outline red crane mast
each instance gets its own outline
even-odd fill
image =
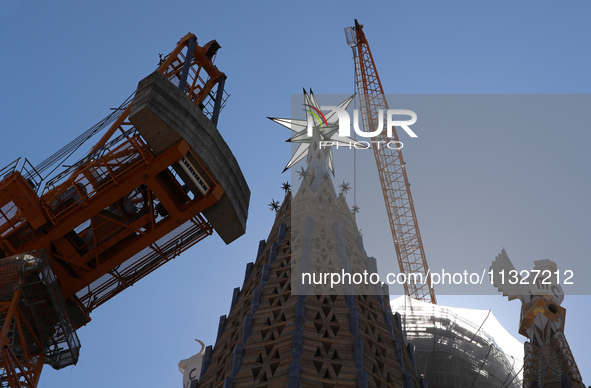
[[[411,281],[403,283],[405,294],[419,300],[436,303],[435,293],[431,284],[429,272],[407,175],[405,164],[401,150],[374,146],[373,149],[384,199],[399,266],[401,273],[422,275],[422,282],[409,280]],[[367,39],[363,31],[363,27],[355,19],[355,26],[345,29],[348,44],[353,50],[357,88],[359,95],[362,120],[366,131],[378,127],[380,110],[383,116],[388,109],[388,104]],[[372,141],[377,141],[386,144],[392,140],[383,132],[372,138]],[[400,141],[394,129],[392,135],[394,141]]]

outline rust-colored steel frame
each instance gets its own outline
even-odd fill
[[[185,222],[195,219],[207,234],[211,234],[211,230],[199,215],[204,210],[218,201],[224,192],[200,165],[206,179],[214,183],[207,193],[190,199],[173,176],[170,166],[191,153],[189,145],[183,140],[156,157],[152,154],[139,136],[133,136],[106,156],[90,162],[59,186],[36,200],[31,188],[26,202],[19,198],[18,209],[29,209],[30,214],[42,214],[49,224],[44,225],[44,233],[39,233],[27,223],[13,224],[11,235],[28,233],[23,243],[12,247],[10,237],[2,241],[4,249],[9,255],[43,248],[49,253],[54,271],[60,281],[64,298],[68,299],[145,248],[152,245]],[[113,216],[122,202],[139,188],[145,191],[145,208],[136,218],[122,217],[118,219]],[[19,172],[14,172],[13,180],[5,181],[2,186],[10,197],[26,197],[27,186]],[[135,150],[136,157],[131,157],[128,163],[116,169],[110,163],[126,144]],[[56,206],[56,198],[72,189],[77,191],[77,199],[63,208]],[[76,244],[72,240],[72,233],[82,236],[93,236],[84,244]],[[98,241],[101,227],[108,227],[111,233],[102,240]],[[100,168],[107,172],[99,183],[93,172]],[[112,213],[105,213],[105,209],[114,209]],[[87,227],[80,231],[81,224]],[[163,210],[167,215],[159,215]],[[29,221],[32,217],[24,217]]]
[[[132,262],[134,264],[120,270],[119,266],[108,272],[106,280],[97,279],[99,285],[93,288],[91,284],[87,287],[76,294],[80,303],[83,305],[85,310],[90,311],[101,305],[123,290],[131,286],[138,281],[183,252],[213,233],[212,227],[199,215],[186,222],[191,225],[174,239],[163,244],[154,243],[137,254],[138,260]],[[187,239],[190,241],[185,244],[178,244],[178,240]]]
[[[1,356],[0,373],[0,387],[25,388],[33,388],[37,386],[45,358],[44,347],[35,331],[23,312],[20,305],[22,295],[21,290],[17,288],[14,292],[12,299],[7,301],[0,301],[0,320],[3,324],[0,330],[0,352]],[[30,352],[32,340],[36,348],[41,350],[37,352]],[[33,338],[25,339],[25,332]]]
[[[414,298],[436,304],[436,297],[430,279],[430,275],[422,242],[403,157],[401,150],[391,149],[387,147],[373,147],[374,154],[378,171],[398,261],[400,272],[421,274],[426,281],[422,283],[416,282],[404,282],[404,289],[406,294]],[[379,111],[383,109],[382,114],[386,114],[388,106],[373,57],[361,25],[355,20],[356,43],[353,47],[356,74],[362,119],[366,130],[377,128]],[[383,132],[371,139],[375,141],[381,141],[385,144],[392,140]],[[395,130],[391,132],[395,142],[399,140]]]
[[[66,173],[61,174],[47,185],[40,198],[23,175],[16,170],[0,183],[3,191],[0,195],[0,247],[4,256],[44,248],[50,257],[53,268],[60,281],[64,298],[81,296],[86,302],[74,301],[87,315],[92,308],[105,301],[105,295],[101,295],[100,302],[88,294],[88,287],[99,279],[110,273],[112,278],[105,280],[117,284],[116,289],[120,291],[198,241],[213,233],[211,228],[201,216],[201,212],[221,199],[223,191],[191,152],[187,143],[183,140],[156,157],[134,130],[129,120],[130,103],[89,153],[89,157]],[[196,44],[196,36],[187,33],[156,70],[172,81],[186,79],[184,90],[195,104],[201,105],[215,86],[226,76],[214,66],[212,60],[219,46],[214,40],[201,47]],[[137,279],[131,277],[125,278],[116,271],[120,265],[147,247],[157,253],[159,241],[181,225],[191,220],[193,224],[191,237],[182,248],[174,250],[158,264],[154,263],[140,271],[136,272]],[[171,166],[187,155],[196,163],[211,187],[206,194],[197,193],[187,194]],[[141,213],[131,218],[123,216],[125,199],[145,202]],[[109,148],[118,130],[122,134],[118,143]],[[108,234],[103,231],[103,238],[99,241],[100,229],[114,229]],[[190,56],[190,66],[184,66],[185,59]],[[142,265],[140,260],[134,267],[137,271]],[[62,200],[66,197],[71,197],[70,202]]]

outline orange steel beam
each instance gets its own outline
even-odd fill
[[[111,276],[108,280],[102,283],[90,292],[83,291],[76,293],[81,303],[85,306],[84,309],[89,311],[99,306],[121,291],[132,285],[170,260],[206,237],[214,233],[207,223],[202,217],[198,216],[188,222],[195,225],[187,230],[182,236],[188,236],[196,231],[203,233],[198,238],[194,239],[188,244],[180,246],[175,246],[174,256],[169,255],[164,259],[165,255],[164,250],[168,248],[167,246],[160,247],[155,242],[149,246],[150,251],[143,256],[134,266],[131,266],[120,272],[115,268],[108,272]],[[160,260],[155,261],[156,257]]]
[[[431,282],[426,258],[422,242],[403,157],[401,150],[391,149],[387,147],[373,147],[377,167],[400,270],[406,274],[415,273],[422,275],[428,281],[421,283],[415,282],[403,283],[405,294],[417,299],[436,304],[436,297]],[[384,92],[368,42],[363,31],[363,27],[355,19],[354,36],[353,42],[349,41],[354,53],[355,67],[358,89],[361,102],[360,106],[362,118],[366,131],[377,127],[380,109],[384,115],[389,107]],[[371,140],[388,142],[392,140],[383,132]],[[391,134],[395,141],[399,141],[397,133],[394,129]]]
[[[13,294],[12,299],[0,302],[0,321],[2,325],[0,332],[0,387],[33,388],[37,386],[45,358],[44,346],[22,310],[20,305],[22,293],[18,287]],[[36,347],[37,351],[31,351]],[[27,332],[28,338],[24,337]]]

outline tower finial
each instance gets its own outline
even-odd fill
[[[273,121],[291,130],[296,133],[287,141],[300,144],[283,171],[284,172],[306,157],[308,167],[311,167],[326,171],[327,168],[334,176],[334,166],[332,152],[332,145],[350,145],[354,140],[348,137],[339,136],[339,130],[338,115],[334,112],[325,115],[322,111],[321,107],[311,89],[309,95],[304,88],[304,110],[306,113],[306,120],[296,119],[268,118]],[[342,109],[346,109],[354,98],[354,94],[337,106]],[[317,171],[318,176],[322,175],[322,171]]]

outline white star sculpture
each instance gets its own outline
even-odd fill
[[[348,137],[343,137],[339,135],[338,115],[333,111],[325,115],[320,111],[320,107],[312,91],[308,94],[304,88],[304,97],[306,116],[306,120],[295,119],[269,118],[273,121],[291,130],[296,133],[286,142],[300,143],[300,144],[283,171],[284,172],[293,166],[308,155],[311,138],[307,133],[308,124],[311,123],[314,129],[320,136],[320,141],[332,141],[340,145],[348,145],[355,140]],[[328,167],[334,176],[334,171],[332,151],[332,146],[329,151],[328,160]],[[345,110],[354,98],[354,94],[337,106]]]

